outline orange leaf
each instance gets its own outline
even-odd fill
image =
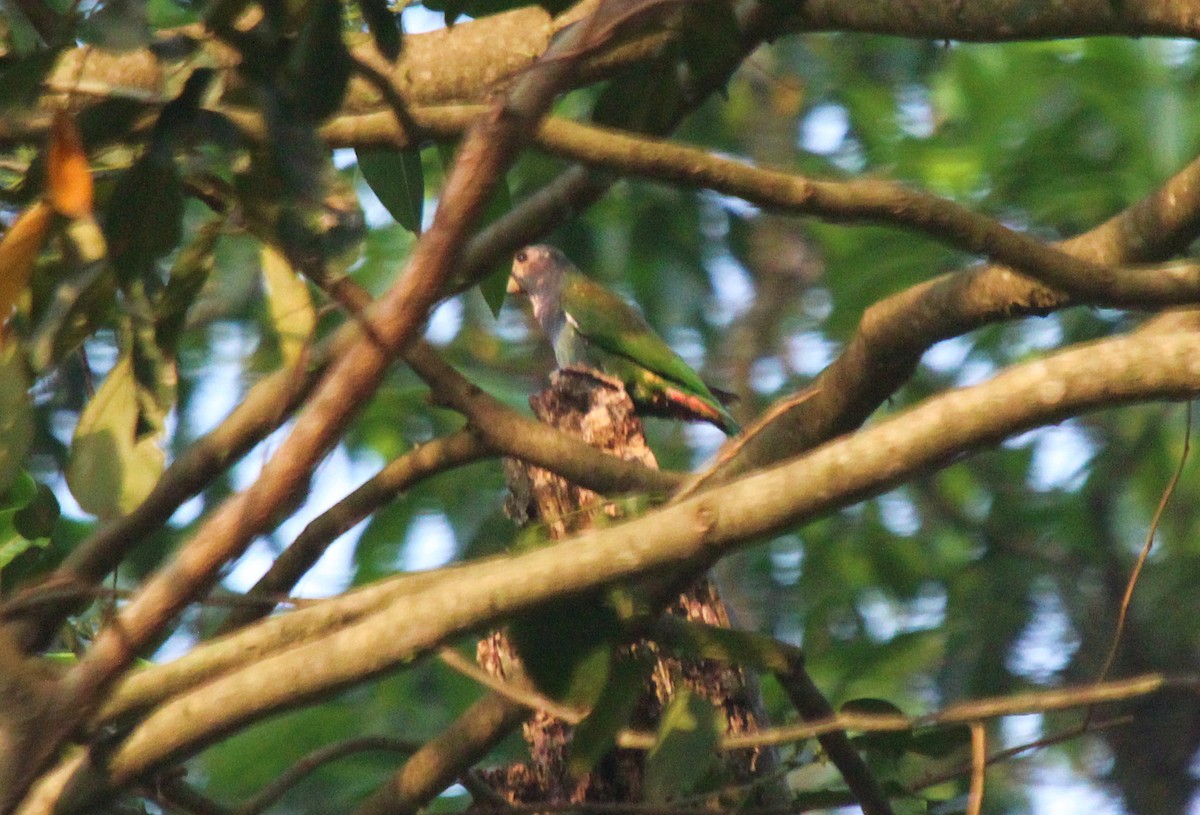
[[[47,237],[52,220],[53,210],[43,202],[39,202],[24,212],[0,240],[0,324],[6,321],[19,296],[28,284],[33,265]]]
[[[48,153],[47,167],[49,200],[55,211],[68,218],[80,218],[91,214],[93,205],[93,181],[86,153],[78,130],[71,116],[62,109],[54,114]]]

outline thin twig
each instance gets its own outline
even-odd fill
[[[970,723],[972,765],[966,815],[980,815],[982,805],[987,762],[986,737],[986,730],[984,724],[978,721],[974,721]]]
[[[1134,590],[1150,553],[1163,513],[1177,487],[1190,452],[1193,402],[1189,400],[1186,407],[1184,437],[1184,442],[1177,466],[1161,497],[1148,530],[1145,542],[1127,582],[1120,606],[1116,628],[1106,658],[1096,678],[1096,682],[1103,682],[1114,664],[1123,635]],[[1095,708],[1090,708],[1085,712],[1084,727],[1090,722]]]
[[[1190,677],[1171,680],[1161,674],[1153,673],[1116,681],[994,697],[953,704],[935,712],[918,716],[841,713],[826,720],[778,727],[752,734],[723,738],[718,749],[731,750],[796,742],[837,730],[850,730],[864,732],[898,732],[931,725],[961,724],[1011,715],[1075,708],[1093,704],[1137,698],[1157,692],[1168,686],[1177,686],[1196,692],[1200,691],[1200,680]],[[647,742],[639,735],[637,744],[625,744],[621,746],[653,746],[653,737]]]
[[[444,731],[421,747],[383,784],[359,806],[354,815],[414,815],[451,782],[474,764],[528,717],[528,709],[496,694],[488,694],[474,703]]]
[[[842,776],[864,815],[892,815],[893,810],[887,795],[874,773],[854,746],[844,730],[834,730],[818,736],[818,741]],[[786,648],[783,652],[788,655],[786,670],[775,670],[775,676],[793,706],[805,722],[825,720],[835,716],[835,710],[807,672],[802,655],[794,649]]]
[[[464,657],[453,648],[446,647],[439,650],[438,656],[448,667],[498,694],[531,710],[542,710],[569,724],[575,725],[582,721],[587,712],[562,705],[531,688],[523,688],[511,682],[506,682],[484,670]]]
[[[815,387],[802,390],[777,401],[759,416],[740,434],[730,439],[720,448],[715,456],[704,468],[688,479],[672,497],[673,502],[681,501],[694,494],[722,467],[743,451],[748,443],[766,429],[770,427],[776,418],[818,394],[820,389]]]
[[[987,757],[987,765],[991,766],[1003,762],[1020,754],[1073,740],[1085,734],[1127,724],[1133,721],[1133,717],[1126,715],[1094,723],[1086,727],[1078,725],[1058,733],[997,751]],[[908,784],[907,789],[913,793],[956,779],[971,772],[971,766],[969,762],[963,766],[944,771],[924,775]]]
[[[468,427],[442,437],[436,438],[393,460],[375,475],[309,523],[249,591],[247,596],[266,598],[265,602],[246,603],[238,606],[222,623],[217,633],[224,634],[267,615],[273,607],[273,598],[286,594],[319,559],[334,540],[384,504],[423,479],[493,454],[493,450]]]
[[[414,753],[422,747],[418,742],[379,735],[351,738],[318,748],[297,761],[253,796],[234,809],[232,815],[257,815],[275,803],[289,790],[305,777],[324,765],[357,753],[372,751],[396,752],[408,754]]]

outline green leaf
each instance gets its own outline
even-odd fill
[[[592,118],[595,123],[609,127],[638,130],[651,133],[663,133],[674,123],[683,100],[683,90],[675,75],[676,57],[674,53],[665,53],[640,70],[630,71],[614,78],[599,95],[594,106]]]
[[[24,56],[6,56],[0,59],[0,112],[16,107],[29,107],[35,103],[44,79],[56,62],[58,55],[58,50],[39,50]]]
[[[505,299],[511,267],[509,260],[505,258],[479,282],[480,291],[494,317],[498,316]],[[512,207],[512,200],[506,177],[502,177],[498,182],[481,220],[481,227],[486,226],[509,212]]]
[[[622,631],[619,615],[599,591],[584,596],[550,602],[513,620],[508,630],[510,640],[529,677],[540,691],[553,699],[573,706],[590,707],[600,698],[612,668],[613,652]]]
[[[709,0],[685,5],[680,36],[680,56],[688,71],[685,81],[685,92],[691,92],[694,85],[704,85],[712,81],[712,77],[724,74],[739,61],[741,33],[732,5],[726,2]]]
[[[21,531],[16,519],[19,514],[39,499],[40,490],[38,483],[27,473],[22,470],[13,481],[7,492],[0,496],[0,571],[15,559],[31,549],[38,548],[45,549],[49,543],[49,537],[45,535],[30,536]]]
[[[316,324],[316,311],[307,284],[276,249],[264,245],[261,255],[261,267],[267,290],[267,301],[272,325],[278,338],[281,354],[286,365],[295,365],[301,358],[312,337]]]
[[[865,697],[848,700],[840,706],[839,712],[841,713],[876,716],[904,716],[903,711],[889,700]]]
[[[160,345],[157,333],[153,307],[146,293],[144,280],[136,280],[124,290],[125,311],[117,315],[122,336],[130,339],[130,354],[140,408],[139,419],[139,435],[156,435],[165,431],[165,418],[175,401],[178,376],[173,357]]]
[[[174,355],[185,324],[187,313],[199,295],[214,266],[214,249],[223,232],[224,218],[217,218],[200,227],[192,241],[181,250],[172,267],[165,287],[155,305],[156,333],[165,352]]]
[[[48,539],[61,513],[59,502],[52,489],[47,484],[37,483],[36,494],[25,506],[17,510],[13,518],[13,524],[18,533],[30,540]]]
[[[33,410],[28,395],[29,382],[24,359],[18,343],[12,337],[0,342],[0,492],[7,490],[19,473],[34,436]]]
[[[665,709],[659,729],[657,742],[647,755],[645,773],[645,796],[649,802],[663,802],[674,796],[689,793],[708,773],[716,761],[715,749],[725,725],[714,706],[707,700],[682,687]]]
[[[389,7],[388,0],[358,0],[358,5],[379,50],[388,60],[395,61],[400,54],[402,42],[397,17]]]
[[[199,17],[193,4],[184,0],[148,0],[147,15],[150,25],[156,29],[181,27],[199,21]]]
[[[859,749],[873,751],[893,759],[898,758],[909,750],[912,739],[911,731],[891,731],[871,732],[854,737],[853,742]],[[887,700],[875,698],[859,698],[846,701],[840,707],[838,712],[875,716],[903,716],[903,710]]]
[[[33,370],[39,372],[46,371],[73,351],[105,321],[115,305],[116,287],[114,278],[103,265],[96,264],[69,278],[56,280],[46,279],[44,283],[54,284],[30,342],[30,359]],[[39,282],[35,275],[35,285]]]
[[[424,200],[424,178],[419,148],[412,147],[401,151],[386,149],[366,149],[356,150],[359,167],[366,182],[398,224],[416,234],[420,233],[422,224]]]
[[[969,726],[965,725],[950,725],[948,726],[934,727],[919,731],[913,734],[908,745],[908,751],[932,758],[942,759],[947,758],[956,751],[967,748],[970,744],[971,734]]]
[[[710,659],[729,664],[747,666],[764,672],[789,673],[804,662],[802,650],[765,635],[718,627],[674,617],[665,617],[655,623],[653,638],[662,646],[678,656],[694,659]]]
[[[9,486],[0,496],[0,508],[7,510],[17,510],[25,507],[36,498],[38,485],[34,478],[27,471],[21,470],[14,478]]]
[[[129,512],[150,493],[162,472],[165,458],[158,434],[143,434],[142,400],[134,375],[130,356],[123,355],[82,411],[71,447],[66,475],[69,488],[84,510],[105,519]]]
[[[590,713],[576,728],[571,741],[568,761],[570,773],[576,777],[582,777],[592,770],[600,759],[613,748],[618,732],[628,724],[645,691],[654,662],[648,659],[625,658],[617,660],[610,677]]]

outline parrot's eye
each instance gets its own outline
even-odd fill
[[[527,252],[524,250],[520,250],[515,254],[514,258],[518,263],[522,263],[526,262],[527,258]]]

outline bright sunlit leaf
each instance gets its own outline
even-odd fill
[[[267,301],[272,323],[279,340],[280,350],[286,365],[292,365],[298,361],[311,338],[316,322],[316,311],[307,285],[280,253],[272,247],[264,246],[261,255],[262,270],[267,289]]]
[[[47,204],[39,202],[24,212],[0,240],[0,324],[6,320],[21,294],[28,285],[34,263],[47,237],[52,221],[53,211]]]
[[[129,512],[148,495],[163,470],[165,458],[158,434],[141,434],[141,402],[130,356],[122,356],[83,410],[73,440],[66,474],[68,486],[82,508],[102,518],[110,518]]]

